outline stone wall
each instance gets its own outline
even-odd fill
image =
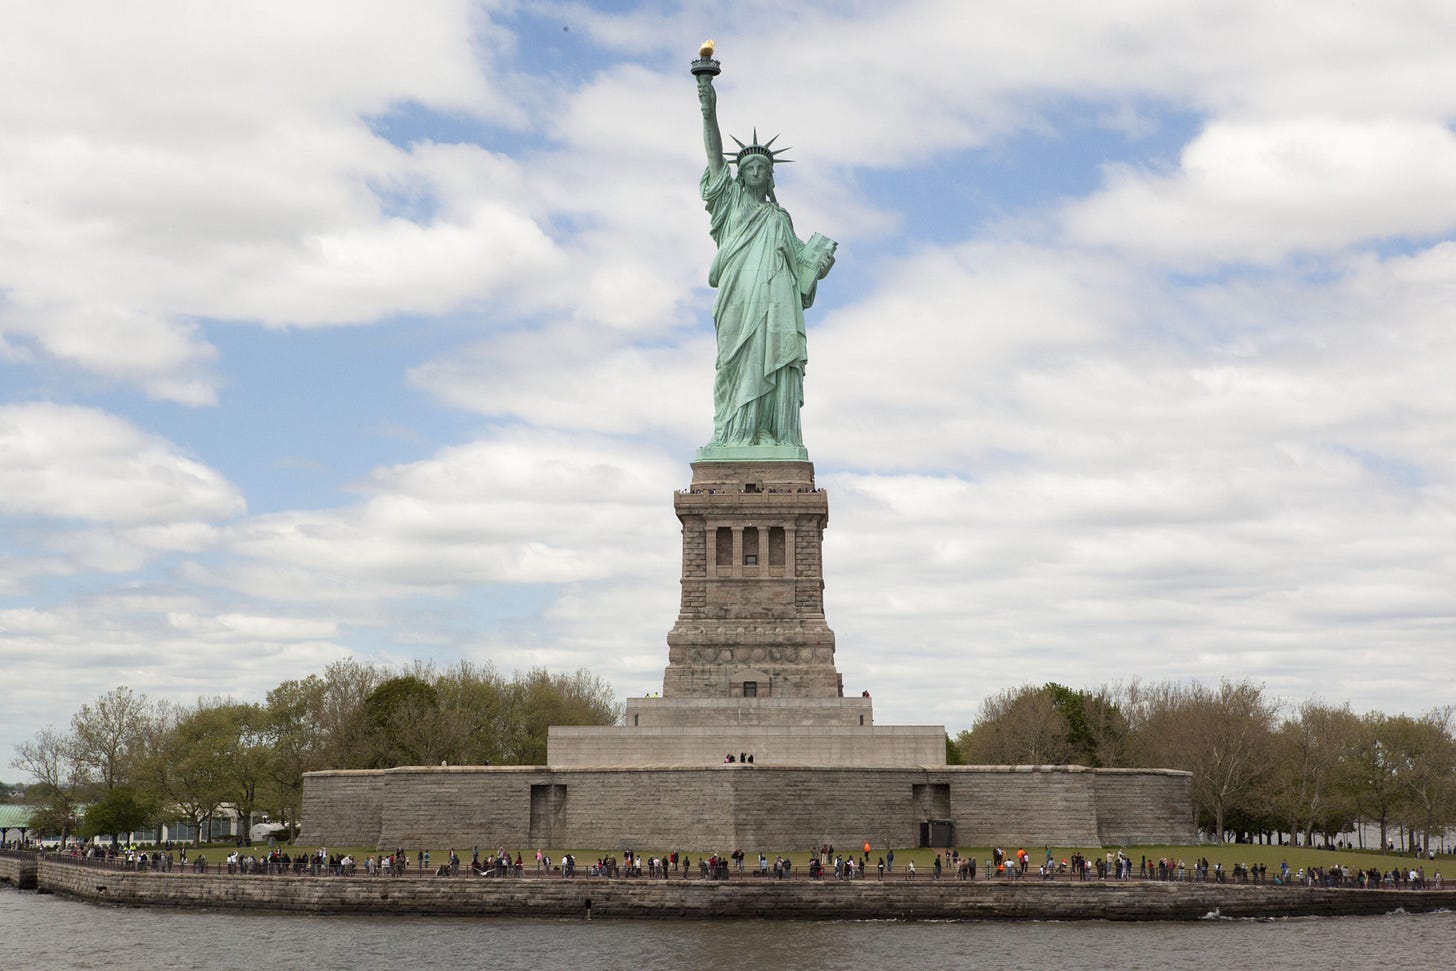
[[[1050,767],[820,768],[719,764],[699,767],[611,768],[483,767],[405,767],[378,771],[322,772],[305,775],[302,844],[363,845],[387,849],[410,846],[635,848],[643,852],[756,850],[779,851],[822,844],[917,846],[923,823],[942,819],[954,824],[954,842],[964,845],[1073,845],[1191,843],[1195,839],[1189,774],[1170,770],[1097,770],[1068,766]]]
[[[1096,770],[1075,766],[959,766],[951,774],[951,811],[947,815],[956,821],[956,840],[973,845],[1001,846],[1009,852],[1016,846],[1058,843],[1065,845],[1099,845],[1095,783]],[[1183,830],[1187,836],[1192,837],[1191,812]]]
[[[0,882],[19,889],[35,889],[37,885],[37,870],[36,853],[28,851],[8,851],[0,852]]]
[[[406,878],[257,876],[127,873],[47,861],[40,864],[40,888],[84,900],[115,905],[286,911],[315,914],[363,914],[492,917],[585,917],[589,900],[592,919],[648,918],[842,920],[1192,920],[1216,913],[1226,918],[1358,915],[1379,915],[1399,909],[1414,912],[1456,908],[1456,891],[1357,890],[1129,881],[1081,882],[917,880],[785,881],[741,876],[725,882],[694,880],[511,879],[411,877]]]
[[[761,698],[745,699],[741,697],[711,698],[629,698],[625,704],[625,728],[672,726],[713,727],[728,730],[741,726],[814,727],[836,726],[851,727],[870,727],[874,726],[872,701],[869,697],[791,698]]]
[[[330,770],[306,774],[305,779],[304,802],[309,807],[308,814],[315,817],[317,831],[328,834],[340,833],[367,834],[369,838],[347,845],[372,845],[377,841],[383,808],[384,772],[377,770]],[[315,839],[315,843],[339,842],[338,838]]]
[[[1104,847],[1149,842],[1139,838],[1140,834],[1173,831],[1188,825],[1194,814],[1191,797],[1190,777],[1181,772],[1113,769],[1097,771],[1094,782],[1099,840]]]
[[[736,727],[685,727],[633,728],[582,726],[551,726],[548,744],[548,762],[551,768],[686,766],[706,766],[722,763],[727,755],[753,754],[756,766],[932,767],[945,764],[945,733],[939,726],[896,726],[872,728],[748,725]]]

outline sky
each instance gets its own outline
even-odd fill
[[[571,3],[440,0],[51,3],[7,5],[0,26],[0,756],[118,684],[180,703],[222,695],[248,701],[345,657],[382,664],[490,662],[502,671],[590,669],[626,697],[659,690],[678,599],[680,532],[670,504],[712,428],[712,243],[697,186],[705,161],[691,60],[705,37],[717,41],[724,135],[781,134],[777,194],[804,239],[817,230],[840,244],[808,319],[803,435],[831,508],[824,546],[827,611],[847,694],[872,690],[878,723],[969,727],[984,697],[1024,684],[1252,679],[1273,699],[1414,714],[1456,701],[1456,57],[1456,5],[1412,2],[1114,2]]]

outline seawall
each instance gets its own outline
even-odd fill
[[[20,889],[36,889],[38,867],[36,858],[34,853],[20,854],[8,852],[0,853],[0,883],[5,883]]]
[[[681,918],[692,919],[871,920],[1194,920],[1213,915],[1229,918],[1360,915],[1456,909],[1456,890],[1372,890],[1136,881],[1081,882],[917,880],[808,881],[739,877],[728,881],[441,877],[313,877],[127,872],[42,860],[38,868],[38,889],[109,905],[286,911],[313,914],[361,914],[478,917],[585,917],[589,904],[593,919]]]

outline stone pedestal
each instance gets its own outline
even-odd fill
[[[875,726],[869,695],[842,698],[833,633],[824,621],[821,543],[829,509],[808,461],[735,461],[694,462],[692,487],[676,496],[674,506],[683,528],[682,605],[668,639],[670,653],[661,696],[628,699],[623,725],[549,727],[547,766],[423,767],[309,773],[305,777],[303,813],[307,843],[352,845],[508,845],[547,847],[675,847],[699,853],[733,847],[774,852],[808,844],[909,846],[1018,844],[1113,845],[1192,842],[1191,776],[1167,770],[1091,770],[1073,766],[1001,767],[946,766],[944,726]]]
[[[669,660],[663,683],[663,698],[836,698],[842,696],[842,681],[834,662],[835,636],[825,621],[823,605],[822,536],[828,521],[827,494],[815,487],[812,463],[805,461],[695,461],[691,488],[675,495],[674,508],[683,528],[682,608],[668,636]]]

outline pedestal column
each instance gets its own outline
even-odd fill
[[[664,677],[664,698],[741,698],[747,682],[760,698],[833,698],[842,695],[841,680],[834,663],[835,640],[823,614],[822,533],[828,522],[827,494],[815,486],[810,462],[714,462],[694,462],[692,487],[675,495],[675,510],[683,525],[684,545],[681,610],[676,623],[668,635],[669,664]],[[744,529],[757,529],[758,562],[752,570],[744,567]],[[731,566],[718,568],[722,526],[732,531]],[[775,528],[783,531],[783,565],[772,563],[771,546]],[[690,549],[703,549],[705,556],[690,555]]]

